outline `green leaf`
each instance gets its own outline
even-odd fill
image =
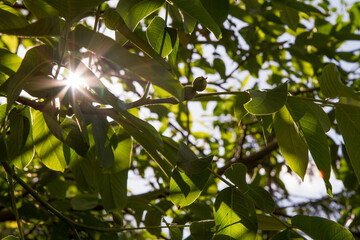
[[[186,175],[186,174],[182,172],[175,168],[172,173],[170,181],[170,192],[169,199],[179,208],[187,206],[194,202],[200,195],[206,184],[210,176],[210,171],[203,171],[197,174]]]
[[[2,72],[9,76],[13,75],[17,70],[20,66],[22,59],[15,54],[14,54],[9,51],[4,49],[0,49],[0,72]]]
[[[240,122],[242,119],[242,118],[248,114],[248,111],[244,108],[244,104],[250,101],[250,95],[246,92],[242,92],[241,94],[237,94],[235,97],[234,106],[234,114],[238,121]]]
[[[23,0],[23,2],[26,8],[39,19],[48,17],[53,16],[58,16],[59,14],[57,10],[43,0]]]
[[[2,30],[11,29],[24,27],[28,24],[26,20],[18,11],[11,7],[3,4],[1,5],[0,6],[0,33]]]
[[[247,193],[247,194],[253,201],[258,208],[262,210],[266,213],[270,213],[274,212],[275,208],[275,203],[272,197],[269,192],[268,192],[263,188],[259,186],[251,185],[249,185],[249,189]]]
[[[157,61],[161,64],[167,69],[169,70],[171,69],[168,63],[145,41],[141,38],[139,37],[129,29],[122,18],[118,12],[113,9],[109,8],[104,12],[105,24],[106,26],[111,29],[117,30],[125,37],[134,44],[145,53],[149,56]]]
[[[165,21],[160,17],[156,16],[151,22],[146,31],[146,35],[149,42],[156,52],[160,54],[160,50],[161,52],[161,57],[165,57],[169,55],[171,52],[175,43],[175,41],[173,42],[169,33],[166,28]],[[164,35],[165,33],[165,38],[163,42]]]
[[[131,31],[134,31],[139,22],[146,17],[157,10],[164,4],[164,0],[144,0],[136,1],[122,0],[118,2],[117,10],[121,16],[125,21],[125,22]]]
[[[343,97],[349,97],[358,100],[360,100],[360,95],[356,93],[350,88],[345,85],[341,82],[340,73],[334,63],[328,63],[323,69],[322,75],[321,76],[319,80],[320,82],[320,88],[322,92],[325,96],[330,98]]]
[[[73,197],[70,202],[73,209],[76,210],[83,211],[92,209],[98,205],[99,204],[99,200],[97,196],[95,195],[81,195]]]
[[[299,229],[314,239],[321,240],[350,240],[355,239],[351,232],[339,224],[330,220],[318,217],[307,216],[303,215],[297,215],[291,219],[292,226]]]
[[[215,221],[213,220],[204,220],[202,221],[192,222],[190,226],[190,229],[191,235],[194,239],[201,240],[205,240],[212,239],[213,231],[212,231],[215,225]]]
[[[82,18],[83,14],[99,5],[105,1],[106,0],[44,0],[44,1],[55,9],[58,10],[59,14],[67,20],[71,21]]]
[[[273,217],[262,214],[257,214],[258,229],[260,230],[267,231],[280,231],[286,229],[286,226],[285,226],[275,219]]]
[[[189,15],[185,12],[183,12],[183,22],[184,30],[186,34],[190,34],[194,31],[197,21],[196,19]]]
[[[287,104],[288,110],[295,121],[298,127],[303,133],[311,154],[318,168],[322,173],[324,181],[327,182],[329,181],[331,171],[330,164],[331,160],[329,148],[326,135],[320,122],[315,114],[313,110],[316,105],[312,102],[294,98],[288,98]]]
[[[261,116],[257,116],[258,122],[259,122],[263,133],[265,144],[267,144],[267,140],[271,133],[272,127],[272,116],[270,115],[265,115]]]
[[[247,111],[252,114],[257,115],[264,115],[273,113],[278,111],[285,105],[287,98],[287,82],[271,90],[265,91],[259,91],[251,90],[249,91],[251,99],[252,100],[244,105],[244,106]]]
[[[339,128],[344,140],[346,149],[350,159],[351,164],[353,168],[359,182],[360,182],[360,143],[358,139],[360,135],[360,108],[355,106],[348,105],[342,104],[336,104],[336,108],[335,113]]]
[[[248,186],[246,182],[246,176],[247,168],[244,164],[240,163],[235,163],[237,164],[232,164],[224,173],[224,174],[229,180],[235,184],[235,186],[239,188],[241,192],[245,193],[246,192],[248,191]]]
[[[175,0],[172,2],[184,12],[186,13],[197,20],[204,26],[210,30],[215,36],[218,40],[222,37],[221,32],[221,30],[219,26],[212,17],[206,9],[205,9],[200,0]]]
[[[308,163],[308,148],[305,141],[299,132],[290,114],[285,106],[277,113],[276,112],[273,120],[273,124],[280,150],[285,160],[292,170],[297,174],[303,179],[305,175]]]
[[[100,174],[100,181],[99,190],[101,197],[103,206],[107,212],[118,210],[122,210],[126,206],[127,198],[127,177],[129,171],[125,170],[117,173],[105,174]]]
[[[70,147],[75,150],[77,154],[81,156],[85,156],[87,153],[89,146],[84,140],[80,131],[77,123],[74,119],[66,118],[65,118],[61,124],[61,127],[65,133],[64,134],[64,143],[65,143]]]
[[[98,159],[102,168],[106,169],[112,167],[114,162],[114,154],[111,145],[110,141],[107,135],[109,126],[109,124],[104,116],[93,116],[92,119],[92,131],[97,152],[98,156]]]
[[[174,163],[165,158],[165,159],[161,158],[156,149],[161,150],[152,137],[147,134],[145,134],[131,124],[126,121],[121,121],[120,123],[129,134],[130,135],[134,137],[136,141],[140,143],[144,149],[156,163],[158,165],[165,175],[165,176],[164,180],[168,181],[170,178],[172,169],[174,168]]]
[[[33,141],[32,136],[32,127],[30,110],[27,106],[24,110],[21,106],[21,110],[14,108],[11,112],[9,116],[10,128],[10,133],[7,140],[8,152],[9,157],[12,162],[17,168],[22,169],[30,163],[33,158],[35,154],[35,150]]]
[[[53,53],[52,49],[45,45],[39,45],[28,50],[17,72],[13,75],[7,80],[7,95],[8,111],[12,105],[18,97],[20,93],[25,82],[30,79],[31,76],[42,68],[44,67],[52,61],[52,53]]]
[[[273,240],[304,240],[305,238],[300,235],[296,232],[290,229],[287,229],[275,235],[272,239]]]
[[[151,209],[147,211],[144,222],[145,226],[148,227],[160,226],[162,217],[166,212],[172,205],[170,201],[165,200],[161,201],[155,205],[153,205]],[[161,228],[148,228],[147,231],[156,236],[160,236],[161,232]]]
[[[94,163],[95,161],[95,152],[93,148],[92,150],[90,150],[87,157],[85,158],[80,156],[76,156],[76,155],[72,158],[69,164],[69,167],[74,176],[78,186],[82,189],[88,191],[93,192],[98,188],[98,184],[99,180],[98,180],[96,172],[98,171],[98,169]]]
[[[0,30],[1,33],[9,35],[13,35],[23,37],[50,37],[59,36],[62,30],[62,28],[63,22],[56,16],[51,16],[53,17],[42,18],[35,22],[25,26],[17,28],[11,28],[3,30]]]
[[[198,174],[202,172],[207,169],[211,162],[213,158],[213,155],[203,158],[197,158],[197,157],[192,151],[185,143],[181,142],[180,145],[178,152],[178,166],[183,170],[184,170],[187,175]]]
[[[223,22],[227,19],[229,13],[229,9],[230,3],[229,5],[229,0],[220,0],[222,1],[214,0],[201,0],[202,3],[209,13],[217,23],[220,26],[222,26]]]
[[[288,27],[294,31],[297,29],[299,21],[299,15],[297,9],[290,7],[285,4],[281,6],[280,11],[280,18],[283,23],[287,25],[288,25]]]
[[[19,238],[14,236],[8,235],[10,236],[7,236],[1,239],[4,240],[19,240]]]
[[[121,45],[117,43],[112,39],[101,34],[88,29],[81,25],[78,25],[74,31],[70,32],[69,37],[70,41],[74,41],[74,43],[84,47],[92,51],[109,60],[113,63],[130,71],[150,81],[154,84],[167,91],[179,99],[181,98],[182,87],[179,81],[174,79],[174,76],[159,64],[150,59],[133,54],[124,49]]]
[[[108,170],[112,172],[110,173],[115,173],[123,170],[127,170],[130,168],[132,155],[133,143],[132,138],[129,137],[122,140],[118,141],[114,150],[114,161],[113,166]],[[105,173],[107,172],[105,169]]]
[[[50,131],[46,124],[42,112],[34,110],[32,114],[34,120],[33,129],[33,141],[34,139],[36,153],[40,160],[50,169],[63,172],[66,166],[66,163],[63,151],[63,146],[62,142],[55,137]]]
[[[220,192],[217,197],[214,206],[214,216],[216,227],[216,233],[213,239],[256,239],[257,225],[257,220],[254,206],[251,200],[249,200],[247,196],[241,193],[234,188],[226,188]]]

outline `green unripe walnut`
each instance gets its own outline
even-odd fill
[[[208,78],[206,78],[201,76],[199,77],[198,77],[194,80],[192,84],[195,91],[204,91],[206,89],[207,83],[206,79]]]
[[[184,86],[182,99],[185,100],[190,100],[194,98],[196,94],[196,91],[193,86],[191,86],[187,85],[189,86]]]

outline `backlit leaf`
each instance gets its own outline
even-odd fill
[[[258,228],[259,230],[272,231],[278,231],[283,230],[287,227],[286,226],[280,223],[280,222],[273,218],[273,217],[261,214],[257,214]]]
[[[216,227],[216,231],[215,235],[213,239],[256,239],[257,225],[257,220],[254,206],[251,200],[249,200],[247,196],[241,193],[234,188],[226,188],[220,192],[217,197],[214,206],[214,216]]]
[[[166,29],[165,22],[161,17],[155,17],[152,21],[148,27],[146,31],[147,38],[150,44],[154,49],[154,50],[160,54],[160,50],[162,55],[160,56],[165,57],[170,54],[172,50],[174,42],[173,43],[170,35],[167,31]],[[163,42],[163,39],[165,33],[165,38]]]
[[[303,179],[305,175],[308,163],[308,148],[305,141],[299,132],[290,114],[285,106],[277,113],[276,112],[273,120],[273,124],[280,150],[290,168],[296,173]]]
[[[3,49],[0,49],[0,72],[2,72],[10,76],[14,74],[20,66],[22,59],[15,54],[12,53],[7,50]]]
[[[287,98],[287,82],[271,90],[265,91],[257,91],[253,90],[249,91],[251,99],[248,103],[244,104],[245,109],[251,114],[260,115],[270,114],[278,111],[283,107],[286,102]]]
[[[25,82],[30,79],[31,76],[37,71],[49,64],[52,59],[52,49],[45,45],[39,45],[28,50],[17,72],[13,75],[7,80],[7,96],[8,110],[18,97],[20,93]]]
[[[334,63],[328,63],[323,69],[322,75],[321,76],[319,80],[320,80],[320,88],[322,92],[325,96],[330,98],[343,97],[349,97],[358,100],[360,100],[360,95],[354,92],[353,90],[342,83],[340,77],[340,73]]]
[[[170,181],[170,192],[169,199],[179,208],[187,206],[194,202],[200,195],[208,180],[210,176],[210,171],[202,171],[201,173],[195,174],[187,175],[181,171],[175,168],[173,171]]]
[[[205,9],[200,0],[174,0],[173,3],[183,11],[200,22],[201,24],[207,28],[214,34],[217,39],[219,39],[222,37],[221,32],[221,30],[219,26],[212,17],[206,9]]]
[[[323,240],[351,240],[355,239],[349,230],[348,230],[339,224],[333,221],[326,219],[318,217],[307,216],[303,215],[297,215],[291,219],[292,226],[299,229],[314,239]]]
[[[330,168],[330,163],[331,161],[329,148],[326,135],[320,122],[315,114],[313,110],[316,105],[312,102],[294,98],[289,98],[287,104],[287,108],[295,122],[299,124],[298,127],[303,133],[311,154],[319,170],[323,172],[324,175],[323,178],[325,182],[329,181],[331,169]]]
[[[65,167],[66,167],[66,163],[63,150],[63,143],[54,136],[49,129],[46,124],[42,112],[34,110],[32,113],[34,119],[33,130],[33,141],[34,139],[36,153],[40,160],[49,168],[53,170],[60,171],[64,171]]]

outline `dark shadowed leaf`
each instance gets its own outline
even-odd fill
[[[247,194],[253,201],[256,206],[257,207],[262,210],[266,213],[270,213],[274,212],[275,208],[275,203],[272,197],[269,192],[268,192],[263,188],[259,186],[251,185],[249,185],[249,189],[247,193]]]
[[[100,179],[99,190],[101,197],[102,203],[106,211],[111,212],[111,211],[122,210],[126,206],[127,198],[127,179],[128,171],[124,170],[117,173],[105,174],[100,174]]]
[[[89,11],[105,1],[106,0],[43,0],[59,12],[60,16],[64,17],[66,20],[71,21],[82,17],[82,15],[88,11]]]
[[[190,228],[191,236],[194,238],[192,239],[202,240],[206,240],[211,239],[215,229],[215,221],[213,220],[202,220],[204,221],[193,222],[191,223]]]
[[[183,170],[184,170],[187,175],[196,174],[200,173],[207,169],[211,162],[213,158],[213,156],[212,155],[207,157],[201,158],[197,158],[197,157],[192,151],[185,143],[181,142],[180,145],[178,152],[178,166]]]
[[[356,175],[359,182],[360,182],[360,141],[357,140],[360,135],[360,109],[359,107],[342,104],[337,104],[335,112],[339,128],[344,140],[346,149],[350,159],[351,163]]]
[[[0,33],[2,30],[11,29],[24,27],[28,24],[26,20],[18,11],[11,7],[4,4],[3,4],[1,5],[0,6]]]
[[[245,165],[241,163],[235,163],[237,164],[232,164],[224,173],[225,176],[232,182],[244,193],[248,191],[248,186],[246,182],[246,175],[247,169]]]
[[[48,17],[53,16],[58,16],[59,14],[59,12],[54,8],[43,0],[23,0],[23,2],[27,9],[39,19]]]

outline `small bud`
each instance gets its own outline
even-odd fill
[[[207,83],[206,79],[208,79],[201,76],[199,77],[197,77],[193,82],[193,84],[194,90],[198,91],[202,91],[206,89]]]

